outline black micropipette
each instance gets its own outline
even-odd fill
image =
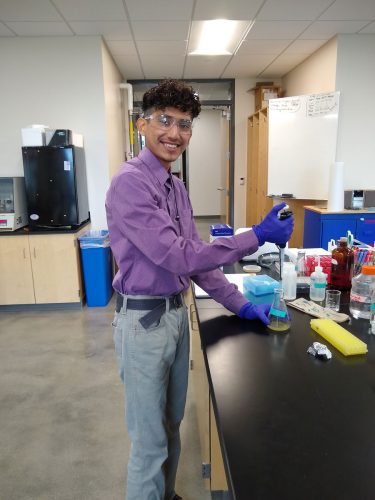
[[[284,259],[284,255],[285,251],[286,243],[282,243],[284,244],[277,244],[276,246],[278,247],[279,251],[279,264],[280,270],[279,268],[280,276],[280,281],[282,278],[282,270]],[[294,213],[288,208],[290,207],[286,206],[278,213],[278,216],[279,220],[284,220],[290,217]]]

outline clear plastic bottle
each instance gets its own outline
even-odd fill
[[[284,298],[286,300],[292,300],[296,299],[297,283],[297,273],[295,269],[295,264],[291,262],[285,262],[283,267],[282,280],[282,286]]]
[[[353,272],[354,257],[354,253],[352,249],[348,247],[348,242],[346,237],[341,237],[337,242],[337,248],[332,249],[332,261],[330,281],[332,288],[344,291],[349,289],[350,291]]]
[[[283,289],[274,289],[274,297],[268,316],[270,323],[267,327],[271,330],[277,332],[284,332],[290,329],[291,322],[290,317],[288,311],[285,301],[283,297]]]
[[[372,289],[371,297],[370,314],[370,326],[369,333],[374,334],[375,334],[375,285]]]
[[[296,269],[298,278],[299,277],[303,277],[306,275],[305,262],[306,251],[304,250],[298,250],[297,256]]]
[[[371,313],[370,309],[371,307],[371,297],[372,291],[375,285],[375,266],[371,265],[363,265],[362,268],[361,273],[352,280],[352,285],[350,295],[350,304],[349,308],[352,315],[355,319],[361,318],[370,319]]]
[[[310,299],[314,301],[320,302],[325,299],[326,288],[327,278],[327,274],[323,272],[323,268],[319,265],[315,267],[315,271],[311,274],[310,279],[311,280],[310,285]]]

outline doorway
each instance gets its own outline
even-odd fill
[[[228,106],[203,106],[201,113],[195,122],[193,134],[187,152],[187,162],[189,175],[187,185],[195,216],[217,219],[222,223],[229,223],[229,182],[230,158],[229,153],[230,131],[230,110]]]

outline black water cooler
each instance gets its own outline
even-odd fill
[[[87,184],[84,152],[83,148],[70,145],[63,146],[35,146],[22,148],[28,215],[30,229],[44,228],[48,229],[75,228],[90,219],[89,210]]]

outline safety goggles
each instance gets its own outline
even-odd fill
[[[176,124],[180,133],[183,134],[190,135],[192,131],[193,125],[193,121],[189,119],[178,119],[169,115],[163,114],[153,114],[142,117],[146,120],[152,120],[157,128],[161,130],[170,130]]]

